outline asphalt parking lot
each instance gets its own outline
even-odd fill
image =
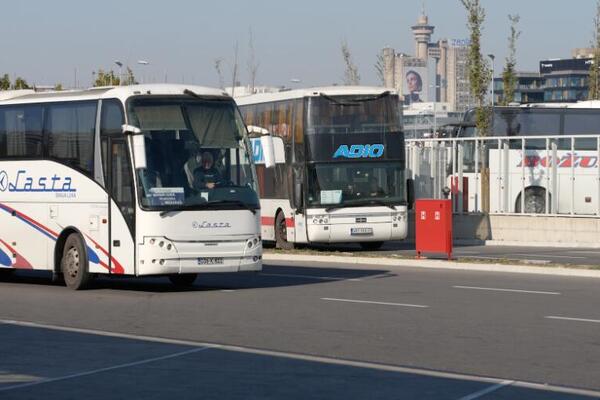
[[[0,399],[124,398],[331,399],[555,399],[600,398],[598,337],[600,326],[597,280],[515,274],[409,268],[384,268],[295,262],[270,264],[259,274],[206,274],[189,290],[176,290],[163,278],[125,279],[101,279],[92,290],[76,292],[51,284],[43,273],[21,273],[0,283]]]

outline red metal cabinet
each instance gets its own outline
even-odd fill
[[[447,255],[450,260],[452,257],[453,242],[452,235],[452,200],[447,200],[420,199],[416,200],[415,213],[415,231],[417,257],[420,257],[423,252],[442,253]]]

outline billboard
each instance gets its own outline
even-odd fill
[[[406,104],[425,102],[429,101],[428,90],[428,82],[429,72],[427,66],[411,66],[405,65],[403,69],[403,92],[405,103]]]

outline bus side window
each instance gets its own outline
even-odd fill
[[[29,158],[42,158],[42,134],[44,111],[43,107],[38,105],[26,105],[24,106],[11,106],[0,108],[0,157]]]
[[[93,102],[77,102],[52,104],[48,106],[48,114],[46,130],[48,137],[48,156],[79,170],[89,176],[93,176],[94,164],[93,152],[97,103]]]

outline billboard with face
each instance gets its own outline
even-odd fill
[[[428,71],[427,67],[405,66],[404,71],[403,93],[406,104],[408,104],[428,101]]]

